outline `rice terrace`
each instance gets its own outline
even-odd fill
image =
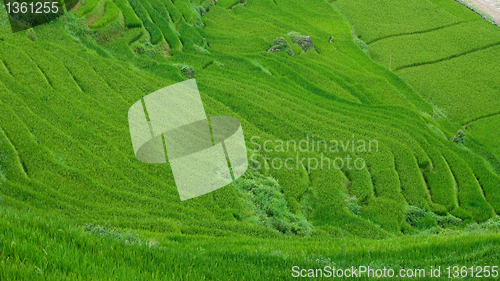
[[[304,279],[375,280],[382,278],[401,280],[499,280],[500,262],[500,45],[500,2],[493,0],[85,0],[77,1],[5,0],[0,3],[0,280],[285,280]],[[174,144],[183,154],[175,155],[168,145],[169,133],[159,132],[155,114],[170,105],[171,115],[186,123],[190,105],[200,110],[196,133],[182,124],[172,130],[183,138]],[[180,198],[178,171],[189,167],[193,181],[201,181],[197,172],[210,173],[210,179],[229,183],[186,201]],[[185,81],[196,85],[194,103],[182,92],[174,92],[186,108],[177,109],[167,102],[148,105],[147,96]],[[153,139],[140,153],[160,159],[142,162],[131,137],[133,104],[138,104],[142,133]],[[203,152],[192,144],[207,140],[206,149],[219,149],[220,158],[190,162],[205,169],[173,164]],[[241,127],[225,127],[226,140],[217,136],[216,116],[232,117]],[[234,150],[249,158],[241,170],[234,164]],[[243,150],[234,143],[235,134],[244,138]]]

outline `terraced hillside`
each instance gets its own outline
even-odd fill
[[[37,275],[49,278],[136,276],[147,278],[209,279],[291,277],[291,265],[311,266],[335,263],[340,266],[374,264],[396,268],[495,262],[498,257],[498,229],[500,165],[484,120],[476,121],[479,134],[457,145],[451,139],[461,127],[459,114],[444,118],[429,101],[422,86],[421,95],[396,74],[412,82],[406,66],[442,58],[431,52],[413,56],[392,57],[395,73],[370,58],[361,39],[353,40],[351,27],[336,7],[347,10],[347,1],[258,1],[87,0],[58,20],[25,32],[11,33],[4,13],[1,17],[0,46],[0,188],[1,201],[0,276],[22,278]],[[131,145],[127,116],[129,107],[146,95],[164,87],[195,76],[208,115],[235,116],[241,121],[251,159],[261,163],[235,184],[181,203],[169,165],[144,164],[135,159]],[[354,26],[376,60],[381,61],[388,48],[381,44],[409,33],[446,32],[441,26],[477,25],[484,33],[480,40],[454,39],[470,51],[496,44],[489,34],[495,32],[457,5],[435,0],[436,22],[415,16],[424,26],[404,24],[377,29]],[[269,143],[305,139],[377,142],[376,149],[303,150],[255,150]],[[367,164],[359,169],[322,169],[298,165],[294,169],[278,168],[273,159],[302,158],[319,160],[323,157],[361,159]],[[303,48],[295,36],[310,36],[315,48]],[[268,52],[276,41],[293,52]],[[484,103],[480,113],[492,114],[494,102]],[[443,57],[461,53],[452,47],[441,49]],[[464,104],[456,105],[471,111],[470,119],[481,117]],[[365,12],[359,11],[351,16],[355,23]],[[411,12],[415,3],[397,9]],[[128,230],[140,234],[138,239],[126,235]],[[84,260],[80,268],[69,261]],[[429,233],[452,233],[428,238]],[[129,253],[126,261],[115,253]],[[460,244],[463,255],[454,254]],[[213,271],[224,267],[220,276]],[[432,96],[444,98],[437,90]],[[492,88],[483,94],[486,101]],[[114,263],[117,272],[108,271]],[[466,97],[460,93],[453,100]],[[167,262],[173,255],[179,259]]]
[[[498,145],[492,143],[499,141],[495,121],[500,112],[498,75],[500,36],[500,29],[455,1],[410,1],[398,4],[394,1],[378,1],[374,9],[378,13],[389,16],[382,18],[376,18],[366,15],[373,11],[372,7],[368,8],[369,1],[349,1],[339,0],[334,3],[352,23],[359,36],[367,42],[373,59],[396,72],[424,97],[445,112],[450,119],[458,124],[467,124],[467,133],[478,140],[498,157]],[[395,9],[395,5],[403,6],[412,5],[414,15],[410,16]],[[393,21],[407,24],[406,29],[382,29],[381,26],[392,25]]]

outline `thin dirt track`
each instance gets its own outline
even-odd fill
[[[480,12],[490,15],[491,17],[496,23],[500,24],[500,0],[461,0],[465,3],[472,7],[477,9]]]

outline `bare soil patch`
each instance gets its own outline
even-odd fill
[[[475,8],[478,12],[489,15],[497,24],[500,24],[500,0],[462,0],[463,2],[471,7]]]

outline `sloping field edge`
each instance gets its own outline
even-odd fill
[[[389,38],[402,36],[419,34],[426,33],[439,30],[453,26],[454,26],[475,21],[477,21],[477,19],[474,20],[462,21],[437,27],[425,30],[412,32],[401,33],[397,34],[393,34],[381,37],[374,39],[371,41],[367,42],[368,45]]]
[[[394,70],[395,72],[401,70],[413,67],[416,67],[431,64],[437,63],[450,60],[456,58],[467,55],[473,53],[485,50],[492,47],[499,46],[500,42],[496,42],[496,43],[489,44],[480,48],[475,49],[457,54],[452,55],[444,58],[439,59],[426,62],[422,62],[401,66],[399,67]]]
[[[475,8],[470,5],[466,3],[461,0],[454,0],[457,2],[461,4],[470,10],[477,14],[481,16],[482,19],[486,20],[494,25],[497,25],[495,26],[500,27],[500,23],[497,23],[489,19],[479,11],[475,9]]]

